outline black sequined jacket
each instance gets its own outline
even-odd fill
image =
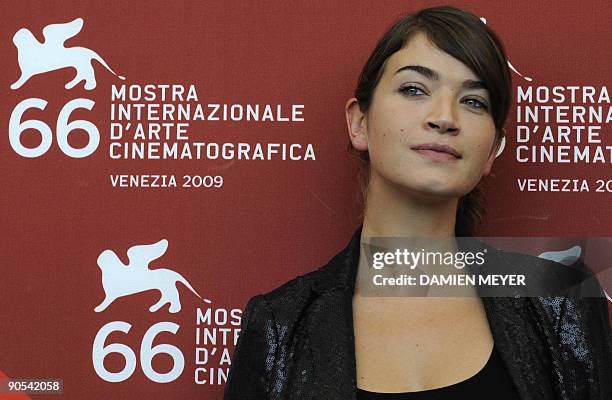
[[[297,278],[267,294],[255,296],[248,302],[242,319],[241,334],[236,346],[224,394],[224,400],[281,399],[352,400],[356,395],[356,369],[352,312],[352,302],[359,254],[361,229],[358,229],[346,248],[317,270]],[[612,335],[610,329],[607,300],[603,298],[541,297],[482,297],[484,306],[495,343],[522,400],[562,399],[567,400],[612,400]],[[492,262],[517,264],[527,260],[524,255],[497,251]],[[527,256],[531,264],[540,262],[538,257]],[[489,251],[488,259],[494,254]]]

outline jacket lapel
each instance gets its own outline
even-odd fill
[[[530,317],[526,313],[530,299],[524,298],[490,297],[482,297],[483,302],[492,334],[500,355],[517,389],[522,400],[540,400],[555,399],[550,382],[542,377],[548,377],[551,372],[545,365],[546,355],[542,340],[535,330]]]
[[[352,314],[351,306],[347,304],[345,292],[335,291],[328,294],[322,295],[312,306],[316,308],[308,327],[317,329],[309,333],[313,358],[314,378],[313,399],[346,400],[355,399],[356,373],[354,347],[354,334],[352,330],[352,322],[347,321],[347,316]]]
[[[548,346],[540,325],[543,317],[533,306],[533,299],[525,297],[485,297],[480,290],[481,296],[491,331],[499,353],[517,389],[522,400],[540,400],[557,399],[548,377],[553,373],[550,369]],[[484,268],[501,273],[518,273],[529,266],[519,265],[512,265],[506,260],[501,251],[483,244],[487,248],[488,254]]]
[[[361,232],[361,226],[353,236],[347,247],[330,261],[320,272],[320,276],[313,288],[316,296],[311,305],[309,326],[309,335],[313,359],[313,374],[314,378],[313,399],[346,400],[356,399],[356,369],[352,307],[352,302],[359,255]]]

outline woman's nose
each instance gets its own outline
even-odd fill
[[[449,100],[441,99],[434,104],[433,104],[429,114],[426,120],[427,129],[436,131],[439,133],[443,133],[458,134],[459,128],[455,115],[452,103]]]

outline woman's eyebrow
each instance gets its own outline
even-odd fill
[[[438,80],[440,76],[437,72],[429,68],[423,66],[417,65],[408,65],[402,67],[397,70],[395,74],[397,74],[403,71],[408,70],[414,71],[418,73],[431,80]]]
[[[473,89],[488,90],[487,87],[483,81],[477,80],[465,80],[462,84],[462,88],[467,89]]]
[[[439,73],[427,67],[422,66],[418,65],[407,65],[398,69],[394,74],[397,74],[403,71],[408,70],[414,71],[422,75],[426,78],[432,80],[439,80],[440,78]],[[468,79],[463,82],[461,86],[464,89],[477,89],[488,90],[484,82],[480,80],[474,80]]]

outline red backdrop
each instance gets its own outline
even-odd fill
[[[251,296],[269,290],[295,276],[320,266],[345,245],[360,220],[356,167],[345,150],[347,139],[343,108],[355,87],[359,71],[379,37],[400,14],[440,3],[428,1],[392,2],[351,1],[319,2],[234,1],[148,2],[37,2],[27,0],[1,4],[0,50],[4,66],[0,81],[2,188],[2,262],[0,284],[0,369],[11,378],[63,378],[65,398],[220,398],[242,308]],[[514,92],[531,87],[544,93],[557,86],[595,87],[595,100],[514,102],[508,122],[506,147],[486,182],[488,207],[482,234],[494,236],[612,236],[610,155],[602,162],[518,162],[516,155],[518,125],[539,129],[537,137],[548,126],[599,126],[599,142],[590,145],[610,153],[610,121],[565,123],[554,118],[547,122],[517,122],[518,107],[536,106],[603,107],[605,119],[610,103],[600,96],[612,71],[608,50],[612,12],[605,1],[512,2],[458,1],[453,4],[482,15],[504,40],[510,63],[531,82],[514,73]],[[302,160],[284,160],[273,154],[272,160],[216,159],[150,159],[111,159],[111,144],[143,143],[151,140],[111,139],[111,123],[119,123],[132,134],[138,122],[149,128],[150,119],[111,120],[111,106],[142,104],[201,104],[209,116],[214,104],[271,105],[274,121],[185,121],[187,139],[153,140],[162,143],[197,143],[300,144]],[[148,311],[160,296],[154,289],[120,298],[99,313],[93,310],[105,297],[97,261],[103,250],[113,250],[126,266],[131,246],[155,243],[166,238],[168,250],[149,267],[166,268],[181,274],[210,305],[179,284],[181,312]],[[66,41],[65,48],[78,46],[96,51],[125,82],[94,61],[96,88],[85,91],[82,83],[69,90],[63,86],[75,76],[69,64],[92,53],[74,51],[75,61],[66,56],[55,64],[51,56],[41,58],[54,70],[32,76],[20,89],[10,89],[21,73],[13,34],[25,27],[41,42],[46,25],[70,22],[78,17],[84,20],[82,31]],[[112,87],[124,85],[194,85],[198,100],[112,100]],[[99,132],[99,143],[91,154],[78,159],[65,154],[92,143],[83,129],[68,135],[68,147],[59,144],[68,128],[56,124],[67,103],[78,98],[94,101],[93,109],[76,108],[68,119],[91,121]],[[38,148],[42,135],[32,128],[20,133],[18,123],[8,126],[18,104],[33,97],[47,101],[46,109],[27,108],[19,121],[40,120],[49,126],[50,147],[37,157],[22,157],[16,147]],[[586,180],[589,192],[521,191],[519,184],[524,179],[552,178]],[[112,179],[118,175],[175,175],[177,187],[113,187]],[[185,364],[178,369],[177,359],[163,353],[147,361],[155,352],[142,343],[158,322],[168,322],[152,343],[173,345]],[[125,369],[122,353],[104,354],[110,343],[123,343],[123,355],[135,362],[134,371],[112,383],[102,377]],[[180,187],[197,175],[209,183],[221,175],[222,187]],[[128,333],[112,332],[106,337],[100,328],[116,320],[132,325]],[[278,121],[277,105],[285,118],[296,105],[304,120]],[[24,56],[49,50],[21,47]],[[304,159],[309,144],[316,159]],[[536,139],[523,145],[538,146]]]

